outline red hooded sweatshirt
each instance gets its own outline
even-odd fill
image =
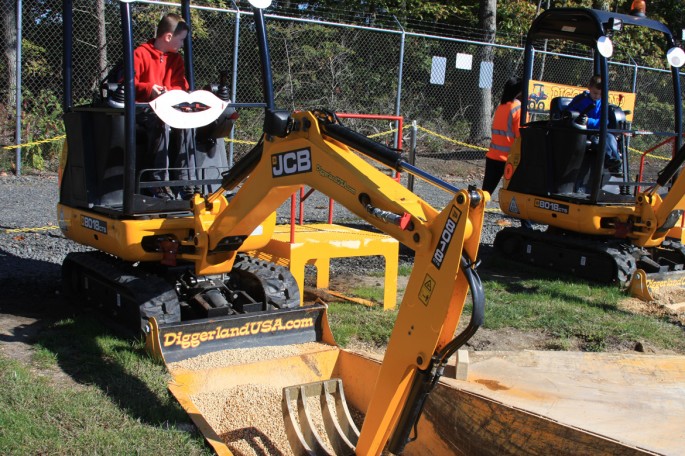
[[[156,84],[164,86],[166,90],[173,90],[178,89],[187,91],[189,87],[185,77],[185,71],[183,57],[178,53],[164,53],[154,47],[154,39],[137,47],[134,52],[134,80],[136,95],[136,102],[149,102],[152,92],[152,86]]]

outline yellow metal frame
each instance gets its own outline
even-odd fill
[[[249,254],[256,257],[289,267],[298,284],[300,291],[304,289],[305,266],[312,263],[316,268],[316,287],[325,289],[329,288],[330,259],[345,257],[384,256],[385,261],[383,309],[395,309],[397,299],[397,284],[399,245],[398,241],[390,236],[333,224],[309,224],[295,226],[295,241],[290,243],[290,233],[291,225],[276,225],[271,241],[263,247]],[[301,305],[304,296],[301,292]]]

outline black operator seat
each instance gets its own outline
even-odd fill
[[[572,99],[571,97],[556,97],[551,100],[550,105],[550,120],[561,120],[562,113],[566,110]]]
[[[556,97],[551,100],[550,109],[550,140],[552,153],[550,157],[553,174],[553,180],[551,188],[552,193],[566,194],[575,192],[576,183],[578,179],[578,174],[584,159],[587,146],[587,134],[585,125],[579,125],[575,121],[579,114],[578,112],[570,111],[566,109],[573,98],[567,97]]]

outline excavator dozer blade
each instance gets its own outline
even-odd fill
[[[172,363],[223,350],[241,348],[251,348],[263,346],[279,346],[304,343],[323,339],[324,326],[330,332],[322,321],[326,307],[320,303],[303,307],[196,320],[172,324],[160,324],[153,318],[149,321],[146,345],[148,352],[154,357],[168,363]]]
[[[628,286],[628,290],[631,296],[650,302],[659,300],[671,291],[675,289],[681,289],[683,294],[685,294],[685,271],[674,271],[655,273],[647,273],[641,269],[636,269]]]
[[[282,410],[286,428],[286,433],[292,449],[295,455],[331,455],[330,450],[325,442],[327,437],[335,455],[353,455],[359,435],[359,431],[354,423],[346,402],[341,379],[336,378],[299,385],[290,386],[283,389]],[[317,428],[316,422],[322,422],[326,433],[326,437],[322,436]],[[318,411],[320,405],[321,421],[318,420]],[[318,399],[319,406],[315,405]]]

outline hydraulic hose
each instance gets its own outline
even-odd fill
[[[424,370],[419,370],[414,378],[407,400],[407,405],[400,416],[397,426],[388,443],[388,448],[391,453],[398,455],[402,453],[406,445],[417,438],[417,425],[428,397],[444,371],[444,366],[449,357],[467,342],[484,322],[485,296],[481,280],[478,275],[472,262],[462,255],[460,271],[464,273],[471,291],[473,307],[470,321],[466,329],[459,334],[438,353],[434,355],[428,368]],[[414,437],[410,438],[412,427],[414,431]]]

